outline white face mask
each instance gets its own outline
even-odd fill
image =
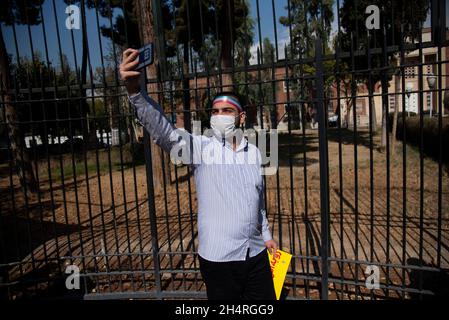
[[[228,115],[212,115],[210,121],[211,127],[216,135],[227,138],[227,137],[231,136],[235,129],[235,120],[236,116]]]

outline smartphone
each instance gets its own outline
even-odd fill
[[[138,50],[139,54],[139,63],[135,70],[137,70],[141,69],[147,66],[152,64],[154,60],[154,56],[153,43],[149,43]]]

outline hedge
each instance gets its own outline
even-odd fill
[[[423,121],[422,133],[423,139],[423,153],[438,161],[440,154],[440,146],[439,123],[438,117],[432,117],[424,116]],[[405,134],[406,142],[419,148],[420,144],[420,116],[413,116],[411,117],[406,117],[405,122]],[[449,164],[449,117],[442,117],[441,136],[442,140],[441,144],[442,150],[442,161]],[[403,121],[402,116],[398,116],[398,119],[396,135],[397,139],[402,140],[403,138]],[[392,120],[390,123],[390,133],[392,130]]]

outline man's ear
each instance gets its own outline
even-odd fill
[[[246,112],[244,111],[240,113],[239,116],[240,121],[239,125],[242,126],[244,125],[246,118]]]

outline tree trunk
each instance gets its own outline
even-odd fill
[[[381,81],[382,83],[382,127],[381,125],[382,130],[381,143],[381,147],[383,150],[386,146],[387,142],[387,130],[388,130],[387,126],[388,106],[388,96],[386,95],[388,92],[388,84],[387,80],[385,76],[384,75]]]
[[[376,133],[378,129],[377,120],[377,113],[375,106],[374,97],[371,96],[369,99],[371,100],[372,109],[371,112],[371,120],[372,118],[371,124],[371,128],[373,133]]]
[[[142,17],[141,25],[143,36],[143,43],[155,43],[155,38],[153,24],[153,17],[151,1],[147,0],[140,0],[140,7],[142,11],[141,17]],[[162,149],[151,141],[152,164],[153,172],[153,183],[156,190],[162,188],[164,179],[164,174],[162,166]],[[161,92],[160,83],[158,80],[156,83],[151,83],[146,86],[150,97],[157,101],[159,101],[157,92]],[[157,72],[158,57],[155,54],[154,59],[154,63],[147,67],[148,74],[153,78],[158,77]],[[170,174],[168,161],[165,161],[166,168],[165,173],[166,181],[170,181]]]
[[[395,76],[395,99],[394,114],[392,127],[391,142],[391,153],[394,158],[395,152],[396,137],[397,125],[398,114],[399,102],[399,93],[400,77],[400,73],[396,73]]]
[[[93,148],[97,143],[97,139],[95,130],[89,131],[88,117],[89,109],[87,102],[86,95],[86,91],[84,88],[87,82],[87,66],[89,50],[88,44],[87,27],[86,19],[85,0],[80,0],[81,10],[82,36],[82,50],[81,73],[80,78],[81,82],[80,93],[81,100],[80,98],[81,115],[83,140],[87,148]]]
[[[231,68],[233,64],[233,47],[235,39],[234,33],[232,29],[233,25],[233,17],[234,1],[230,0],[228,1],[223,1],[223,10],[224,22],[222,39],[221,54],[221,65],[222,69]],[[224,73],[222,78],[223,80],[223,88],[226,92],[232,90],[232,83],[233,85],[232,75],[229,73]]]
[[[187,78],[185,78],[182,83],[183,87],[183,105],[184,113],[183,111],[184,119],[184,128],[189,132],[191,132],[191,124],[190,101],[190,80]],[[183,44],[183,71],[184,75],[185,75],[189,73],[189,47],[187,42]]]
[[[366,83],[366,87],[368,88],[369,94],[369,102],[372,107],[371,110],[371,129],[373,133],[376,133],[377,131],[377,121],[375,104],[373,95],[374,93],[375,83]]]
[[[345,126],[347,130],[350,126],[351,116],[350,117],[352,105],[352,99],[350,99],[346,98],[345,122]]]
[[[10,76],[9,61],[3,36],[0,31],[0,78],[1,82],[0,87],[3,92],[1,95],[1,100],[5,107],[5,119],[7,126],[13,163],[16,169],[21,185],[29,197],[38,191],[38,187],[33,170],[29,154],[26,148],[21,130],[18,124],[18,119],[15,107],[11,103],[12,99],[9,93],[10,87]]]

